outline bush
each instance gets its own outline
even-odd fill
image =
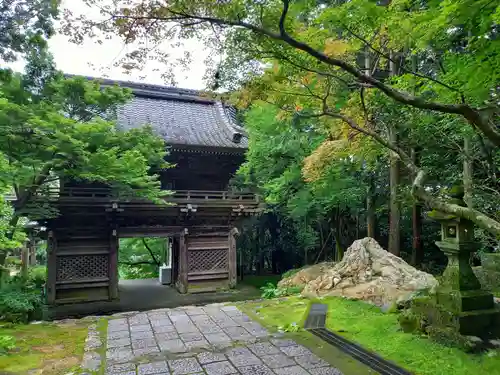
[[[302,269],[303,268],[292,268],[292,269],[287,271],[282,275],[281,276],[282,279],[285,279],[289,277],[294,275]]]
[[[291,269],[282,274],[282,279],[285,279],[294,275],[299,272],[302,268],[297,268],[299,269]]]
[[[10,287],[0,291],[0,320],[16,323],[26,323],[32,320],[40,317],[42,302],[40,291],[36,290],[24,290],[19,288],[15,285],[11,285]]]
[[[5,354],[9,351],[15,348],[15,344],[16,342],[14,337],[7,335],[0,335],[0,354]]]
[[[7,256],[5,260],[5,265],[6,267],[10,267],[17,268],[21,266],[22,262],[20,258],[15,256]]]
[[[261,297],[265,299],[269,299],[288,296],[300,293],[303,289],[303,286],[297,286],[285,288],[279,288],[275,285],[271,283],[267,283],[266,285],[260,288],[262,292]]]
[[[47,268],[44,266],[36,266],[29,269],[27,282],[29,286],[33,285],[36,289],[43,289],[41,288],[45,285],[47,278]]]

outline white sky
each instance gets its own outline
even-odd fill
[[[58,34],[49,40],[50,51],[54,56],[57,67],[65,73],[130,81],[143,82],[154,84],[164,84],[161,74],[164,67],[151,61],[147,63],[145,69],[138,71],[133,71],[126,75],[120,67],[114,67],[113,62],[118,60],[129,50],[134,50],[130,46],[124,48],[124,44],[120,37],[102,41],[104,43],[100,45],[88,38],[81,46],[69,42],[68,37]],[[201,89],[205,88],[203,77],[206,68],[203,62],[208,54],[201,42],[193,40],[194,41],[183,41],[184,47],[171,48],[170,44],[161,47],[167,48],[173,60],[181,58],[186,50],[190,52],[193,62],[186,71],[178,66],[174,70],[178,88]],[[89,8],[80,0],[63,0],[62,7],[69,7],[74,14],[89,13]],[[19,71],[23,69],[23,62],[19,61],[9,65],[14,69]]]

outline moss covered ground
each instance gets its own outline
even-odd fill
[[[83,354],[88,322],[76,321],[64,324],[54,324],[50,323],[21,325],[4,324],[0,326],[0,336],[10,336],[15,338],[15,347],[6,354],[0,355],[0,374],[60,375],[78,371]]]
[[[327,328],[351,340],[418,375],[459,375],[480,374],[496,375],[500,373],[500,351],[492,351],[478,355],[467,354],[457,349],[446,347],[433,342],[424,336],[418,336],[402,332],[399,327],[396,314],[384,313],[378,308],[362,302],[331,297],[317,301],[328,305]],[[302,324],[303,318],[306,312],[310,301],[296,297],[274,300],[244,303],[239,306],[249,314],[256,317],[269,327],[288,327],[293,323]],[[323,348],[331,356],[337,357],[337,350],[332,347]],[[341,356],[334,360],[341,360],[339,368],[347,367]],[[349,375],[353,371],[344,371]],[[362,375],[368,372],[357,372]]]

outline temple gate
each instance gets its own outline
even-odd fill
[[[52,203],[60,212],[58,218],[41,221],[47,227],[48,259],[47,302],[54,305],[95,301],[111,301],[118,298],[118,266],[119,238],[157,236],[173,238],[172,255],[173,283],[181,293],[208,291],[233,287],[236,283],[236,223],[239,218],[259,212],[259,198],[253,194],[232,193],[228,189],[229,180],[243,161],[248,142],[243,128],[238,125],[231,111],[219,102],[202,97],[195,91],[117,81],[121,86],[131,88],[135,97],[119,109],[117,123],[120,128],[129,129],[149,124],[165,141],[169,149],[168,161],[177,166],[160,172],[162,188],[175,192],[163,198],[171,205],[159,205],[144,201],[118,199],[109,187],[72,181],[62,181],[60,187],[54,190]],[[117,82],[104,80],[104,85]]]

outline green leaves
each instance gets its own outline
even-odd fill
[[[155,135],[149,126],[127,131],[117,128],[114,121],[117,108],[131,98],[131,91],[117,87],[101,87],[99,82],[80,77],[65,78],[51,67],[47,60],[37,58],[28,62],[30,68],[26,74],[15,74],[7,70],[0,71],[0,151],[0,187],[14,189],[18,203],[13,219],[18,215],[44,217],[55,214],[46,207],[35,204],[34,197],[47,194],[46,186],[57,186],[60,180],[66,178],[103,183],[111,186],[118,194],[145,198],[158,202],[162,194],[156,171],[170,166],[163,160],[166,154],[164,141]],[[0,233],[5,235],[10,229],[0,227]],[[4,247],[13,246],[11,242],[5,242]]]

